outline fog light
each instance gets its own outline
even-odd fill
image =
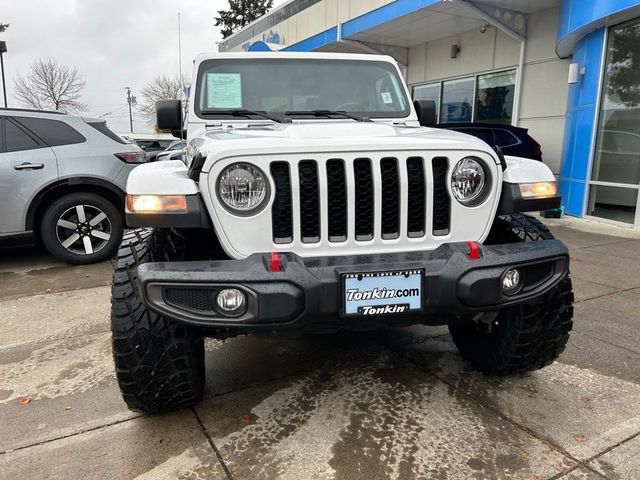
[[[245,294],[240,290],[233,288],[224,289],[219,292],[217,296],[217,305],[224,313],[231,314],[239,314],[243,312],[245,305]]]
[[[521,279],[519,271],[516,269],[511,269],[504,273],[502,280],[502,286],[503,290],[506,295],[511,295],[517,293],[521,285]]]

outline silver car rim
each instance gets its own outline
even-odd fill
[[[90,205],[77,205],[70,208],[61,214],[56,225],[56,235],[61,245],[69,252],[79,255],[90,255],[96,253],[106,246],[111,237],[112,231],[112,226],[107,214],[97,207]]]

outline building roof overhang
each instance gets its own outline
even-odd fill
[[[311,50],[338,51],[349,51],[356,47],[340,44],[343,39],[385,46],[408,48],[482,27],[487,24],[495,26],[516,39],[523,40],[526,36],[526,16],[533,13],[558,6],[561,0],[538,0],[534,2],[524,0],[396,0],[287,47],[287,50],[307,51]]]

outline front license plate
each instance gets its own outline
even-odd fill
[[[421,268],[397,271],[357,273],[348,273],[342,274],[342,291],[343,295],[342,314],[346,316],[374,316],[409,313],[422,310],[422,293],[424,272]]]

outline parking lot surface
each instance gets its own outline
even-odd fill
[[[114,378],[109,329],[110,263],[72,268],[26,250],[0,251],[0,478],[275,479],[548,479],[640,479],[640,257],[640,234],[613,227],[591,227],[583,222],[554,221],[551,230],[571,248],[572,274],[576,296],[574,329],[568,348],[557,363],[535,373],[507,378],[487,378],[473,371],[460,357],[444,328],[413,327],[378,333],[262,339],[251,337],[206,342],[207,387],[204,401],[194,408],[169,414],[144,416],[126,410]]]

